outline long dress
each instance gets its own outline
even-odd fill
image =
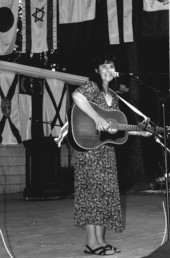
[[[119,188],[117,174],[117,167],[116,163],[115,150],[113,145],[104,145],[85,151],[74,151],[74,185],[75,189],[74,210],[74,224],[83,228],[88,224],[99,225],[105,226],[107,229],[111,229],[118,232],[122,231],[122,225],[121,210]],[[90,81],[86,85],[80,86],[77,90],[85,96],[89,100],[106,110],[119,109],[118,104],[118,99],[115,93],[113,91],[112,94],[113,99],[111,105],[112,106],[108,106],[105,100],[104,96],[104,92],[100,92],[96,84]]]

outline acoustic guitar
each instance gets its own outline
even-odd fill
[[[127,141],[128,137],[128,131],[143,131],[136,125],[132,125],[128,124],[127,118],[123,112],[119,110],[105,110],[100,107],[96,104],[92,102],[90,102],[91,105],[96,112],[107,121],[111,125],[107,131],[97,131],[95,122],[87,115],[79,109],[77,105],[73,105],[68,116],[69,118],[69,128],[68,139],[72,147],[79,150],[89,150],[100,146],[104,144],[123,144]],[[163,128],[157,128],[157,132],[163,132]],[[154,130],[154,128],[149,127],[149,128]]]

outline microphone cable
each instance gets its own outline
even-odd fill
[[[161,243],[161,247],[165,242],[165,241],[167,233],[167,215],[165,205],[165,203],[163,199],[162,202],[163,208],[165,220],[165,226],[163,238]]]
[[[10,258],[14,258],[14,255],[13,257],[9,250],[6,244],[3,234],[1,228],[0,230],[0,234],[5,248],[10,257]]]

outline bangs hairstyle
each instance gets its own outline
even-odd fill
[[[116,57],[115,59],[115,56],[110,52],[102,52],[104,53],[100,53],[100,54],[95,56],[93,62],[93,67],[94,69],[98,69],[99,65],[101,65],[105,63],[106,64],[111,63],[113,62],[115,66]]]

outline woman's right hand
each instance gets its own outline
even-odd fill
[[[97,114],[97,116],[95,118],[96,130],[101,131],[107,131],[108,130],[110,126],[108,122],[103,118]]]

